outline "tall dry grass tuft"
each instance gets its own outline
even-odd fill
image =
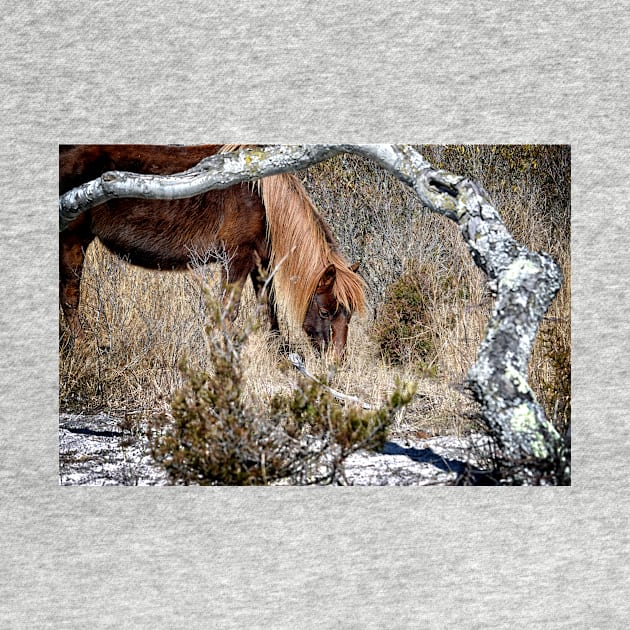
[[[304,355],[310,372],[329,375],[332,386],[377,404],[388,399],[398,379],[417,382],[418,393],[413,403],[401,411],[393,428],[400,433],[458,434],[474,428],[475,406],[461,388],[467,371],[475,359],[492,304],[482,274],[474,264],[455,223],[424,210],[416,196],[384,170],[357,156],[344,155],[299,173],[313,201],[329,223],[348,259],[361,262],[360,270],[369,288],[368,315],[351,321],[346,362],[338,368],[313,353],[300,330],[283,325],[281,342],[268,336],[265,326],[252,332],[243,355],[243,396],[252,401],[268,400],[293,388],[297,376],[281,356],[282,343]],[[148,413],[165,411],[174,392],[183,385],[178,365],[184,355],[192,369],[209,369],[203,329],[209,319],[199,281],[190,272],[151,272],[133,267],[113,256],[97,243],[90,247],[86,261],[80,309],[86,333],[84,341],[70,345],[63,320],[60,325],[60,408],[73,411],[103,409],[120,413],[142,410]],[[568,147],[519,146],[431,146],[419,148],[433,164],[477,179],[488,191],[513,236],[530,248],[548,251],[560,264],[566,281],[542,324],[530,366],[530,382],[560,430],[570,422],[570,152]],[[414,309],[399,299],[402,295],[419,300],[422,315],[407,333],[398,334],[396,317]],[[254,294],[248,285],[242,299],[242,318],[255,307]],[[217,265],[198,269],[219,292]],[[391,355],[383,339],[387,325],[390,345],[398,349],[398,356]]]

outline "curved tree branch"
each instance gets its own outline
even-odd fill
[[[565,483],[569,480],[570,466],[563,440],[546,417],[527,381],[527,368],[540,321],[561,286],[562,279],[558,265],[546,254],[531,252],[511,236],[483,188],[469,179],[433,168],[414,148],[404,145],[284,145],[250,148],[209,157],[184,173],[168,176],[142,175],[130,173],[110,172],[60,196],[60,231],[85,210],[116,197],[136,197],[169,199],[189,196],[278,173],[302,169],[342,152],[356,153],[375,161],[414,190],[424,205],[456,222],[476,264],[488,275],[490,288],[496,296],[494,308],[476,362],[469,371],[467,385],[481,405],[482,418],[503,452],[504,458],[513,463],[514,481],[524,483],[540,480],[541,470],[550,483]]]
[[[89,209],[115,198],[171,199],[191,197],[214,189],[223,189],[244,181],[251,181],[275,174],[302,169],[342,152],[338,147],[327,145],[302,145],[292,146],[282,145],[278,146],[249,148],[229,153],[219,153],[206,158],[187,171],[169,176],[141,174],[119,171],[109,171],[97,178],[73,189],[60,196],[59,205],[60,232],[64,230],[78,216]]]

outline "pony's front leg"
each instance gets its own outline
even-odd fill
[[[267,308],[267,312],[271,334],[279,334],[280,330],[277,314],[277,309],[271,280],[266,288],[265,295],[262,295],[266,280],[261,270],[261,266],[258,264],[250,274],[250,276],[255,293],[258,300],[265,299]]]
[[[222,309],[225,316],[230,322],[234,322],[238,315],[242,293],[243,285],[245,283],[233,282],[227,282],[223,282]]]
[[[222,301],[223,311],[231,323],[237,318],[243,289],[250,270],[240,260],[232,260],[230,266],[227,271],[223,268],[222,273],[223,296]]]

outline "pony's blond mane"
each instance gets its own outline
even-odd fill
[[[261,197],[266,210],[268,237],[271,247],[271,267],[275,270],[274,283],[278,300],[286,310],[289,318],[299,325],[303,323],[309,304],[324,271],[331,263],[336,268],[336,275],[333,292],[337,300],[349,311],[365,312],[365,284],[361,277],[350,269],[348,261],[339,253],[334,237],[311,201],[302,184],[294,174],[286,173],[259,179],[255,185]],[[223,145],[221,152],[233,151],[245,147],[245,145]]]

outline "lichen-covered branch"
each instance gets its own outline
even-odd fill
[[[251,181],[279,173],[301,169],[333,156],[340,152],[340,148],[327,145],[299,145],[293,146],[282,145],[267,147],[254,147],[228,153],[221,153],[210,156],[186,172],[166,176],[114,171],[106,172],[100,177],[73,189],[60,196],[59,205],[60,232],[64,230],[71,222],[84,212],[111,199],[129,197],[152,199],[167,199],[186,198],[215,189],[222,189],[244,181]]]
[[[168,176],[142,175],[130,173],[111,172],[68,192],[60,198],[59,206],[61,231],[82,212],[114,197],[173,198],[185,197],[278,173],[304,168],[342,152],[357,153],[375,161],[412,188],[426,206],[457,223],[475,262],[487,275],[496,300],[485,338],[481,345],[476,362],[469,371],[468,386],[481,405],[481,414],[490,434],[496,439],[505,459],[513,462],[514,482],[533,482],[566,483],[571,475],[563,440],[546,417],[527,381],[527,368],[540,321],[560,287],[562,279],[558,265],[547,254],[531,252],[511,236],[483,188],[469,179],[433,168],[413,147],[402,145],[284,145],[251,148],[210,156],[185,173]]]

